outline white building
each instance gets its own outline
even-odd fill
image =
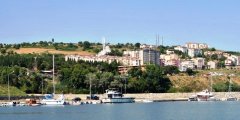
[[[191,59],[194,61],[195,68],[198,69],[203,69],[205,66],[205,58],[203,58],[197,57],[199,58],[195,58]]]
[[[217,62],[215,61],[211,61],[207,62],[207,68],[210,69],[216,69],[217,67]]]
[[[142,44],[140,45],[140,49],[147,49],[151,48],[152,49],[156,47],[157,46],[152,45]]]
[[[140,65],[151,64],[155,64],[160,65],[160,57],[159,59],[160,54],[159,52],[153,49],[142,49],[144,50],[136,51],[124,51],[123,55],[126,56],[128,56],[132,58],[139,59],[140,63]]]
[[[230,57],[229,55],[225,61],[225,65],[228,66],[239,66],[240,64],[240,56],[230,55]]]
[[[184,60],[180,62],[179,71],[183,71],[182,72],[187,70],[187,68],[192,69],[194,69],[194,62],[191,60]]]
[[[194,43],[188,42],[190,43],[186,43],[185,46],[189,49],[205,49],[209,47],[207,44],[203,43]]]
[[[168,54],[174,54],[174,51],[172,50],[166,50],[166,54],[170,55]]]
[[[187,53],[188,51],[187,47],[181,46],[178,46],[174,47],[174,50],[176,50],[180,51],[184,53]]]
[[[160,54],[161,65],[166,66],[175,66],[179,67],[180,63],[180,59],[178,55],[176,54],[162,54],[161,56]]]
[[[188,55],[193,58],[194,57],[199,56],[197,55],[202,55],[202,50],[200,49],[188,49]]]

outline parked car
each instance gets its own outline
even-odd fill
[[[91,96],[89,95],[87,96],[87,100],[91,100],[89,99],[94,100],[99,100],[99,96],[92,94]]]
[[[81,98],[77,97],[76,97],[72,99],[72,101],[77,102],[81,101]]]

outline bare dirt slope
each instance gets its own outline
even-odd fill
[[[175,88],[177,88],[182,89],[180,88],[190,89],[194,91],[200,91],[204,89],[206,89],[210,87],[210,80],[212,80],[212,84],[215,84],[221,82],[225,83],[225,82],[229,81],[229,78],[231,78],[232,82],[236,83],[236,84],[240,85],[240,71],[236,70],[217,70],[213,71],[205,70],[206,71],[201,71],[195,75],[193,76],[189,76],[185,74],[181,74],[170,76],[169,77],[171,81],[171,82]],[[213,73],[217,73],[216,75],[212,75],[212,78],[210,75],[206,75],[212,72]],[[234,76],[228,76],[232,74],[234,74]]]
[[[59,54],[70,55],[74,54],[79,55],[94,55],[94,53],[92,53],[85,51],[62,51],[53,49],[39,48],[21,48],[17,50],[13,50],[17,53],[20,54],[25,54],[34,53],[38,54],[43,53],[50,53]]]

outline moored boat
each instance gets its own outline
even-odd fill
[[[133,103],[135,98],[131,97],[124,97],[123,94],[113,89],[110,89],[106,90],[106,92],[107,98],[103,98],[102,101],[102,103]]]
[[[198,93],[197,94],[197,101],[216,101],[216,99],[213,94],[213,93],[209,91],[207,89],[202,91]]]
[[[46,94],[44,99],[41,100],[41,104],[44,105],[65,105],[66,104],[65,99],[63,93],[62,96],[61,94],[59,98],[55,99],[54,96],[55,95],[50,94]]]

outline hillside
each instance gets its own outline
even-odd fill
[[[16,88],[17,87],[10,86],[10,92],[11,96],[27,96],[25,95],[27,94],[22,91]],[[0,85],[0,95],[3,96],[8,96],[8,87],[3,85]]]
[[[82,55],[93,55],[95,54],[90,52],[84,51],[77,51],[79,50],[71,51],[64,51],[52,49],[42,48],[19,48],[21,49],[17,49],[13,51],[19,54],[24,54],[35,53],[39,54],[37,53],[49,53],[60,54],[69,55],[73,54]]]
[[[235,70],[206,70],[204,71],[200,71],[194,76],[189,76],[185,74],[179,74],[171,76],[169,76],[170,79],[173,85],[173,87],[172,92],[177,91],[183,91],[187,92],[187,91],[191,92],[192,91],[194,92],[201,91],[201,90],[209,88],[210,84],[211,76],[207,77],[207,74],[211,73],[210,72],[214,73],[218,73],[221,75],[216,75],[212,76],[212,79],[213,89],[215,85],[215,87],[219,87],[216,85],[222,85],[228,82],[229,80],[229,79],[228,75],[233,74],[234,72],[235,76],[231,76],[231,79],[233,83],[239,86],[240,84],[240,72]],[[227,87],[221,86],[227,89]]]

